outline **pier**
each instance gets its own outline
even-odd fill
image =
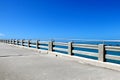
[[[103,44],[96,45],[82,44],[76,44],[72,42],[65,43],[61,42],[47,41],[42,41],[38,40],[34,41],[28,40],[0,40],[0,80],[119,80],[120,78],[120,64],[105,61],[108,59],[117,60],[119,63],[120,57],[120,56],[116,55],[114,55],[106,54],[106,50],[115,51],[120,51],[120,47],[114,46],[106,46]],[[74,47],[81,48],[93,49],[98,50],[98,53],[83,51],[73,49]],[[78,54],[86,55],[90,56],[97,57],[97,60],[87,58],[83,57],[75,56],[76,52]],[[67,54],[63,54],[62,52],[57,52],[60,51],[67,52]],[[66,46],[66,48],[60,47],[58,46]]]

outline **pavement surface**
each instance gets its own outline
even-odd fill
[[[0,43],[0,80],[120,80],[120,72],[104,68],[94,66],[85,64],[80,64],[79,62],[72,60],[68,58],[62,57],[58,57],[48,54],[41,53],[37,53],[37,52],[26,49],[18,48],[13,46],[7,45],[9,44]]]

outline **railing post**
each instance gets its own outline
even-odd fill
[[[9,41],[10,41],[8,38],[8,43],[9,45]]]
[[[100,61],[105,62],[105,45],[103,44],[99,44],[98,46],[99,50],[98,59]]]
[[[14,41],[12,38],[12,45]]]
[[[8,43],[8,40],[6,40],[6,43]]]
[[[12,45],[13,43],[13,38],[12,40]]]
[[[11,44],[11,38],[9,41],[9,44]]]
[[[10,44],[12,44],[12,38],[10,41]]]
[[[49,51],[53,51],[53,41],[50,41],[48,45],[49,49],[48,48]]]
[[[9,44],[9,40],[7,40],[8,45]]]
[[[8,40],[6,40],[6,43],[8,43]]]
[[[30,47],[30,40],[28,40],[28,47]]]
[[[18,41],[17,38],[15,43],[17,46],[18,42]]]
[[[14,39],[12,39],[12,44],[14,44]]]
[[[19,45],[19,39],[17,39],[17,45]]]
[[[21,42],[21,46],[24,46],[24,39],[22,39]]]
[[[6,39],[5,42],[6,44]]]
[[[72,51],[73,47],[72,46],[72,42],[68,42],[68,53],[69,55],[73,55]]]
[[[13,39],[13,43],[15,46],[15,39]]]
[[[39,41],[41,40],[37,40],[36,43],[36,49],[39,49]]]
[[[8,40],[6,40],[7,45],[8,44]]]

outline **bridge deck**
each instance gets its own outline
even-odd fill
[[[68,58],[62,57],[56,57],[49,54],[41,54],[34,51],[29,50],[20,48],[13,47],[3,43],[0,43],[0,80],[120,80],[120,72],[118,71],[111,70],[94,66],[89,65],[85,64],[81,64],[75,61]]]

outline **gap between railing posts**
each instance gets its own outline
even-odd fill
[[[14,43],[14,45],[17,45],[17,40],[15,38]]]
[[[17,39],[17,41],[16,45],[19,45],[19,39]]]
[[[106,58],[105,57],[106,52],[105,49],[105,45],[103,44],[99,44],[98,47],[98,60],[104,62],[105,62]]]

